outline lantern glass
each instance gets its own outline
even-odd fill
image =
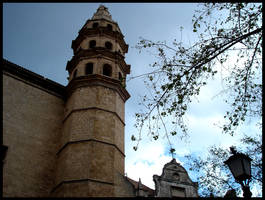
[[[242,175],[244,173],[242,164],[241,159],[231,159],[230,162],[227,163],[235,179],[236,179]]]
[[[237,181],[243,181],[251,178],[251,159],[247,156],[243,154],[236,154],[232,156],[226,161],[225,160],[225,164],[227,164],[234,177]]]
[[[251,169],[250,164],[250,160],[249,160],[245,158],[244,157],[243,162],[246,176],[250,176],[249,177],[251,176]]]

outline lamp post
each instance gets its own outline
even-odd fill
[[[234,147],[230,147],[230,150],[233,155],[229,157],[230,158],[223,163],[227,164],[234,177],[236,181],[236,182],[240,183],[241,186],[243,191],[243,196],[246,198],[251,198],[252,194],[249,187],[249,183],[251,179],[251,160],[253,160],[246,155],[241,153],[239,153],[237,152]]]

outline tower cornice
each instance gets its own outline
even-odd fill
[[[116,31],[109,30],[107,27],[100,27],[96,28],[82,28],[79,32],[79,33],[78,37],[74,40],[72,42],[72,46],[71,46],[75,53],[78,47],[85,38],[89,36],[98,35],[105,36],[109,36],[116,40],[120,45],[123,51],[126,53],[128,52],[128,45],[125,43],[124,38],[124,37],[120,32]]]
[[[82,87],[93,86],[102,86],[116,91],[120,96],[125,103],[126,101],[126,100],[130,98],[130,95],[124,87],[122,86],[120,81],[103,75],[95,74],[91,74],[93,75],[84,76],[80,76],[70,81],[66,88],[67,92],[67,95],[70,96],[73,92],[75,90],[78,88]]]

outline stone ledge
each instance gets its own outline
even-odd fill
[[[66,180],[62,181],[53,188],[50,192],[51,193],[52,193],[57,189],[64,184],[76,183],[80,182],[89,181],[101,183],[105,184],[114,185],[114,183],[110,182],[102,181],[94,179],[89,179],[89,178],[87,179],[71,180]]]
[[[104,111],[110,113],[111,113],[118,117],[118,118],[125,127],[125,123],[117,113],[112,111],[107,110],[102,108],[96,107],[88,107],[86,108],[74,109],[70,111],[67,115],[63,120],[62,123],[64,123],[69,117],[72,113],[80,111],[93,110],[93,109],[96,110]]]
[[[93,75],[84,76],[80,76],[70,81],[66,89],[67,89],[68,96],[70,96],[72,92],[76,89],[81,87],[94,86],[102,86],[113,90],[117,92],[120,96],[124,102],[128,99],[130,98],[130,94],[128,93],[126,89],[121,86],[120,81],[106,76],[97,74],[91,74]]]
[[[56,154],[58,156],[68,145],[77,143],[90,142],[96,142],[105,144],[113,146],[125,157],[125,155],[117,146],[117,145],[107,142],[98,140],[96,139],[87,139],[85,140],[71,141],[66,143],[60,148]]]

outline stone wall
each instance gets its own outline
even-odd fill
[[[3,144],[8,147],[3,169],[3,197],[46,197],[50,195],[50,191],[54,184],[55,169],[57,144],[60,137],[63,117],[64,105],[64,100],[48,92],[40,86],[32,83],[7,72],[4,72],[3,79]]]
[[[67,196],[72,197],[77,196],[98,196],[102,197],[109,196],[115,196],[115,185],[119,184],[115,178],[115,173],[124,174],[124,103],[121,98],[115,90],[106,87],[98,86],[77,87],[69,96],[65,108],[62,136],[60,142],[60,146],[57,153],[58,159],[57,165],[56,182],[55,187],[51,195],[57,197]],[[76,187],[75,191],[70,188]],[[122,191],[121,187],[118,191]]]
[[[129,182],[127,178],[119,173],[115,173],[115,177],[114,175],[115,181],[115,197],[136,197],[135,190],[133,184]]]

